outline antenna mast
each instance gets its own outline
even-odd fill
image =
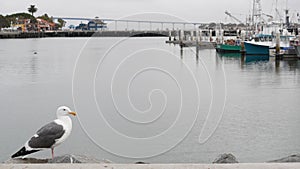
[[[255,26],[255,28],[257,24],[261,23],[262,18],[261,20],[262,13],[261,2],[260,0],[253,0],[253,4],[252,19],[252,26]]]

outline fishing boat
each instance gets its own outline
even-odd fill
[[[247,41],[245,41],[244,44],[247,56],[248,55],[269,55],[269,45],[267,45],[262,43]]]
[[[280,56],[281,54],[283,59],[287,58],[289,59],[293,58],[297,58],[297,47],[299,44],[299,36],[281,36],[280,39],[280,47],[279,54]],[[272,56],[276,56],[276,51],[275,47],[270,47],[270,55]]]
[[[216,49],[217,52],[222,53],[240,53],[241,49],[241,46],[234,45],[224,44],[217,44]]]
[[[270,55],[270,50],[271,52],[271,53],[275,53],[276,45],[276,41],[277,41],[275,36],[266,34],[257,34],[252,41],[248,41],[244,42],[245,46],[246,54],[251,55]],[[288,35],[282,35],[278,36],[278,41],[280,48],[281,52],[283,53],[287,51],[291,48],[290,41],[293,37],[294,36]]]
[[[236,40],[230,39],[231,40],[227,40],[224,44],[217,44],[216,49],[217,52],[220,53],[240,53],[241,49],[241,45],[240,45],[241,43],[239,39]]]
[[[299,35],[297,36],[293,39],[290,41],[290,46],[293,47],[294,53],[296,57],[300,58],[300,36]]]

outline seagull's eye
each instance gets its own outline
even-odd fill
[[[63,111],[66,111],[66,109],[63,109]]]

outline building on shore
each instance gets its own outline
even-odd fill
[[[12,21],[10,28],[6,28],[7,30],[16,31],[26,32],[33,31],[44,31],[57,30],[58,28],[56,24],[52,22],[49,22],[43,19],[37,18],[36,21],[32,21],[31,19],[17,19],[17,21],[13,23]]]
[[[38,32],[39,31],[43,31],[56,30],[56,24],[52,22],[52,23],[40,18],[37,19],[37,25],[36,23],[37,27]]]
[[[98,19],[92,19],[94,20],[90,20],[87,25],[87,29],[90,30],[94,31],[106,29],[107,28],[106,23],[105,24],[102,20]]]
[[[11,30],[26,32],[28,27],[29,27],[29,24],[30,26],[31,20],[29,19],[17,19],[16,22],[12,23],[14,22],[11,22]]]
[[[101,20],[96,18],[97,19],[90,20],[87,24],[85,23],[81,23],[77,26],[74,28],[77,30],[87,30],[94,31],[103,30],[107,28],[107,23],[106,23]]]
[[[79,25],[74,28],[77,30],[88,30],[87,24],[84,23],[80,23]]]

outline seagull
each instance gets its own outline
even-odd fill
[[[70,117],[67,115],[71,115],[76,116],[76,112],[71,111],[68,107],[64,106],[60,106],[57,110],[56,115],[57,115],[57,119],[45,125],[38,130],[25,144],[20,150],[11,156],[11,158],[22,157],[23,159],[26,155],[37,152],[41,150],[47,149],[51,149],[52,157],[53,160],[54,156],[54,148],[59,145],[66,140],[66,138],[70,135],[72,128],[72,121]]]

